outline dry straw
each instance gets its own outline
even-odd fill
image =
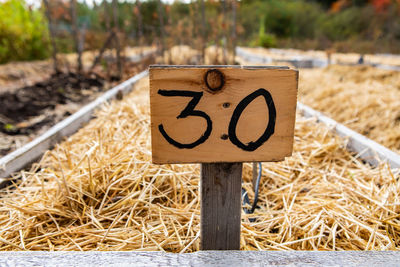
[[[382,144],[395,151],[400,152],[400,72],[384,70],[363,66],[340,66],[334,65],[323,69],[302,70],[300,74],[299,95],[300,101],[318,110],[323,112],[356,131]]]
[[[200,51],[196,50],[189,46],[185,45],[177,45],[164,52],[163,57],[158,57],[157,60],[158,63],[163,64],[167,63],[172,65],[185,65],[192,64],[196,65],[204,63],[206,65],[211,65],[226,64],[226,61],[230,58],[232,58],[232,54],[228,53],[229,52],[223,50],[222,47],[211,46],[206,48],[204,62],[202,60]]]
[[[18,174],[23,180],[18,187],[3,192],[0,207],[0,246],[2,250],[156,250],[176,252],[190,252],[199,250],[199,165],[151,165],[149,121],[148,82],[145,78],[136,87],[136,91],[120,101],[102,107],[97,113],[97,117],[77,133],[47,153],[30,171]],[[317,124],[312,120],[299,117],[297,121],[293,156],[280,163],[264,163],[260,195],[259,209],[252,215],[242,215],[241,250],[378,250],[399,249],[400,243],[400,185],[398,172],[393,172],[384,164],[374,169],[358,160],[357,156],[346,151],[344,141],[335,137],[328,129]],[[252,198],[251,164],[244,164],[244,186]]]

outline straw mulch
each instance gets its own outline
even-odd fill
[[[155,52],[157,48],[150,46],[135,46],[131,47],[125,47],[121,52],[122,56],[129,57],[136,56],[146,52],[150,52],[151,51]],[[87,67],[90,67],[98,55],[99,51],[95,50],[90,50],[92,51],[86,51],[82,53],[82,60],[84,65],[87,65]],[[66,54],[61,54],[62,61],[66,61],[70,64],[74,64],[77,60],[77,56],[79,56],[75,53],[70,53]],[[113,57],[113,53],[114,53],[112,49],[106,49],[104,52],[103,57]]]
[[[201,52],[189,46],[185,45],[177,45],[172,47],[164,52],[163,56],[157,58],[157,63],[161,64],[180,65],[198,65],[203,63]],[[219,64],[226,65],[228,60],[232,58],[232,54],[223,51],[222,47],[211,46],[206,48],[205,52],[204,65],[217,65]]]
[[[136,91],[120,101],[104,106],[97,113],[97,117],[77,133],[44,155],[41,161],[28,172],[19,173],[23,180],[17,188],[3,192],[0,207],[0,249],[5,250],[161,250],[175,252],[190,252],[199,250],[200,209],[199,204],[199,165],[151,165],[148,94],[148,82],[145,78],[136,87]],[[337,138],[327,129],[311,120],[299,117],[297,121],[293,156],[280,163],[264,163],[259,206],[254,215],[242,215],[241,250],[397,250],[400,246],[400,185],[398,172],[392,173],[386,164],[374,169],[364,164],[344,149],[345,141]],[[244,164],[244,185],[252,199],[251,164]]]
[[[400,152],[400,72],[394,71],[382,70],[370,67],[360,66],[341,66],[333,65],[323,69],[302,70],[300,73],[299,90],[299,100],[304,103],[314,108],[327,114],[331,117],[352,129],[370,138],[395,151]]]
[[[199,64],[200,56],[200,52],[186,45],[176,45],[165,51],[164,50],[163,56],[157,57],[157,60],[156,58],[158,64],[180,65],[186,65],[190,64],[194,65]]]

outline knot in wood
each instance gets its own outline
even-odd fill
[[[207,88],[211,90],[212,91],[217,91],[221,90],[224,85],[224,77],[223,73],[216,69],[212,69],[207,71],[204,78]]]

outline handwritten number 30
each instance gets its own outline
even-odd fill
[[[232,116],[229,124],[228,133],[230,141],[238,147],[246,151],[254,151],[265,143],[271,136],[274,132],[276,120],[276,109],[271,94],[266,90],[261,88],[242,99],[235,109]],[[240,117],[246,107],[260,95],[264,98],[268,108],[269,114],[269,121],[267,126],[261,137],[255,141],[252,141],[247,144],[245,144],[239,140],[236,134],[236,128]],[[168,142],[178,148],[184,148],[191,149],[205,142],[209,137],[212,131],[212,122],[209,116],[205,112],[194,109],[203,95],[203,92],[184,91],[176,90],[159,90],[158,94],[169,97],[175,96],[188,97],[192,97],[192,99],[181,113],[177,117],[177,119],[184,118],[191,116],[196,116],[204,118],[207,123],[207,128],[201,137],[193,143],[183,144],[171,138],[166,132],[162,124],[158,126],[160,132]]]

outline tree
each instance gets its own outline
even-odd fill
[[[159,0],[157,1],[158,5],[158,10],[159,24],[160,30],[161,42],[161,47],[160,51],[162,55],[163,55],[166,48],[165,45],[165,34],[164,23],[163,6],[161,0]]]
[[[115,32],[112,30],[110,30],[110,20],[108,14],[108,7],[107,0],[103,0],[103,5],[104,11],[103,18],[107,32],[109,32],[109,33],[105,41],[100,49],[98,54],[93,62],[91,68],[90,66],[90,71],[93,71],[95,67],[99,64],[106,49],[111,46],[111,42],[112,42],[115,36]]]
[[[115,45],[116,54],[117,62],[118,78],[121,79],[122,77],[122,71],[121,52],[121,47],[119,35],[119,31],[118,14],[118,4],[117,0],[112,0],[113,18],[113,30],[115,33],[114,39]]]
[[[83,41],[80,35],[80,32],[78,28],[77,19],[76,0],[71,0],[70,5],[72,28],[72,33],[75,45],[75,49],[77,54],[77,73],[81,73],[83,68],[82,61]]]
[[[227,50],[228,30],[227,15],[227,6],[226,4],[227,0],[221,0],[222,10],[222,32],[221,37],[222,41],[223,63],[224,65],[227,64],[227,54],[226,56]]]
[[[52,49],[52,54],[53,66],[55,73],[60,73],[59,66],[58,68],[57,53],[57,47],[55,41],[55,34],[54,27],[51,14],[50,6],[48,0],[43,0],[43,1],[45,8],[45,12],[48,22],[49,32],[51,41]]]
[[[138,34],[137,34],[139,42],[139,46],[143,46],[143,39],[144,35],[143,28],[143,22],[141,8],[141,2],[140,0],[136,0],[135,14],[137,16],[137,20]]]
[[[233,64],[235,63],[236,51],[236,47],[237,35],[236,31],[237,25],[236,11],[237,9],[237,2],[236,0],[232,0],[232,25],[231,38],[232,52],[231,50],[232,55],[231,64]]]
[[[200,0],[201,18],[201,40],[202,38],[201,45],[201,54],[203,62],[204,65],[205,61],[205,56],[206,58],[205,52],[206,48],[207,36],[206,29],[207,29],[205,13],[205,7],[204,0]]]

